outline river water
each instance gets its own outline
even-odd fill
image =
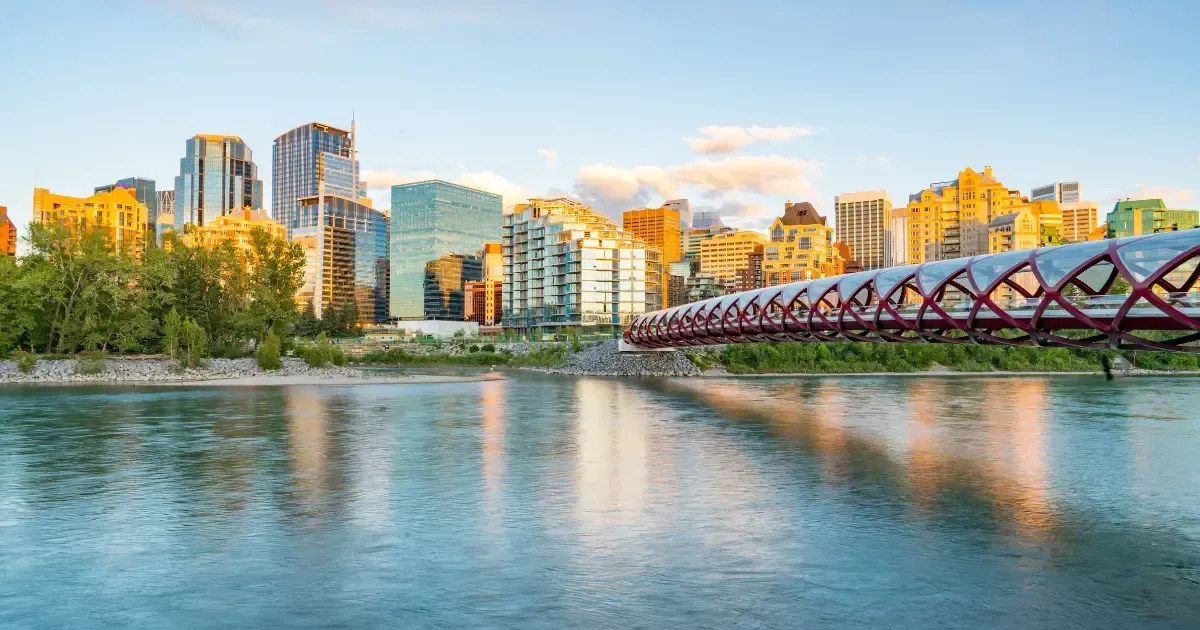
[[[1200,627],[1200,386],[1191,378],[1001,377],[904,377],[634,380],[578,379],[522,374],[503,380],[446,384],[244,388],[0,388],[0,627],[687,627]]]

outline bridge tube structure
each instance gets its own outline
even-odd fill
[[[863,272],[764,288],[682,305],[637,317],[623,333],[626,343],[655,348],[716,344],[764,342],[856,342],[939,343],[1200,352],[1200,291],[1200,228],[961,258]]]

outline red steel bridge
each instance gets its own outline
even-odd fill
[[[625,342],[648,349],[711,344],[789,341],[826,342],[918,342],[1200,352],[1200,287],[1200,229],[1196,229],[954,259],[843,275],[733,294],[646,314],[636,318],[624,333]]]

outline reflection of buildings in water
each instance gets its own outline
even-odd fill
[[[640,408],[647,403],[636,391],[612,381],[580,379],[576,385],[578,465],[577,490],[583,519],[587,522],[612,516],[625,520],[644,508],[647,480],[648,433],[645,410]]]
[[[936,500],[939,485],[937,477],[938,456],[935,437],[937,413],[936,401],[944,399],[946,381],[938,378],[926,379],[907,380],[905,390],[908,415],[908,451],[907,472],[915,506],[919,509],[929,510]]]
[[[1056,520],[1049,495],[1045,416],[1047,395],[1047,382],[1042,379],[1004,379],[987,381],[984,390],[983,407],[992,411],[987,425],[989,432],[989,461],[994,469],[990,477],[992,489],[999,501],[1007,505],[1017,523],[1041,530],[1054,526]]]
[[[815,427],[815,441],[817,445],[822,476],[829,482],[845,477],[845,454],[846,441],[844,388],[836,381],[825,380],[820,383],[816,392],[812,413],[819,417],[820,421]]]
[[[504,479],[506,466],[505,457],[505,435],[504,398],[507,381],[489,381],[480,384],[480,400],[482,431],[482,473],[484,481],[484,500],[486,512],[497,515],[503,503]]]
[[[308,509],[315,510],[319,508],[318,503],[326,494],[329,459],[328,416],[325,398],[312,388],[289,386],[286,390],[291,461],[295,487],[298,496],[306,505]]]
[[[907,405],[884,417],[865,419],[870,423],[907,421],[909,429],[899,440],[908,444],[896,455],[887,440],[844,426],[851,418],[845,414],[845,399],[834,393],[795,397],[777,390],[764,394],[743,383],[724,383],[719,387],[676,383],[673,387],[688,390],[727,417],[763,420],[776,432],[797,442],[817,456],[825,483],[859,477],[873,484],[890,487],[896,498],[907,502],[913,493],[916,505],[932,510],[946,497],[982,502],[1019,524],[1045,529],[1055,525],[1054,509],[1048,496],[1044,427],[1045,381],[1033,380],[1014,386],[1012,381],[995,381],[982,398],[975,384],[930,378],[910,380],[903,391]],[[987,432],[985,453],[955,452],[960,445],[979,444],[981,431]],[[1007,456],[999,462],[994,455],[997,441]],[[829,387],[846,388],[847,381],[826,381]],[[827,461],[842,461],[842,467],[828,468]],[[992,427],[998,422],[1002,425],[998,435]]]

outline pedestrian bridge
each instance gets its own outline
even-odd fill
[[[823,342],[918,342],[1200,352],[1200,289],[1196,288],[1200,267],[1200,229],[1196,229],[970,257],[856,273],[760,289],[687,304],[637,317],[623,334],[625,342],[647,348],[733,343],[792,341]]]

